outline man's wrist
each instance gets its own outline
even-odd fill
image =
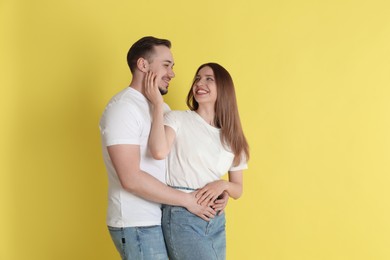
[[[190,193],[184,193],[184,191],[182,196],[181,194],[182,199],[181,201],[182,205],[179,205],[188,209],[189,206],[191,205],[193,197]]]

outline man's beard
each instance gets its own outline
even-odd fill
[[[159,88],[159,90],[162,96],[163,95],[164,95],[168,93],[168,89],[166,87],[165,89]]]

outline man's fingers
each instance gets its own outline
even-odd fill
[[[213,208],[209,207],[208,208],[208,213],[211,214],[210,217],[212,216],[213,218],[215,216],[216,212]]]
[[[199,216],[204,220],[208,222],[211,220],[207,217],[208,216],[203,215]]]
[[[204,220],[208,222],[215,217],[217,213],[213,208],[209,207],[207,207],[202,214],[197,215]]]
[[[204,201],[208,200],[208,198],[212,195],[208,192],[205,192],[205,194],[204,192],[198,201],[198,204],[202,204]]]

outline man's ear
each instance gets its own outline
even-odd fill
[[[145,73],[149,71],[149,62],[145,59],[141,57],[141,59],[140,57],[137,61],[137,65],[138,69]]]

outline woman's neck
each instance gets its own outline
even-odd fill
[[[208,107],[199,107],[195,112],[203,118],[206,122],[212,126],[215,126],[214,122],[215,114],[214,108]]]

